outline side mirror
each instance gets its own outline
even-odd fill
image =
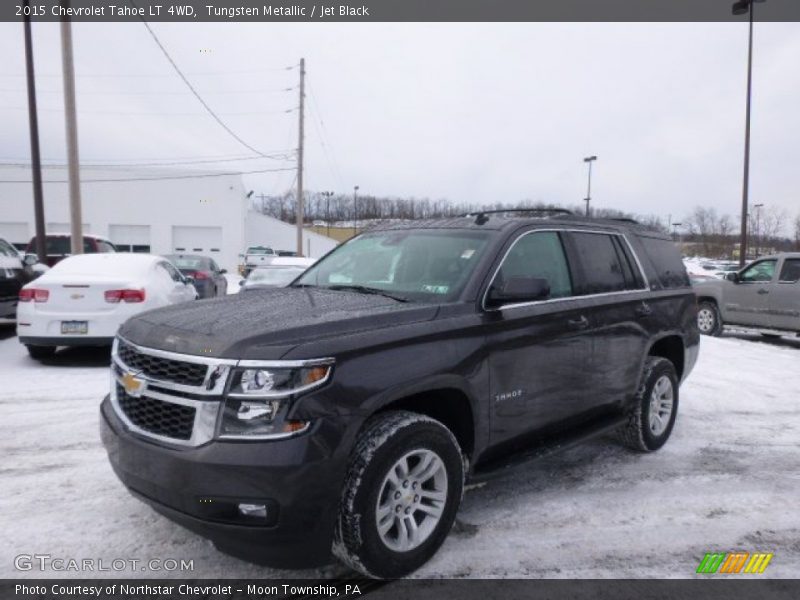
[[[725,275],[725,279],[734,283],[738,283],[740,281],[738,272],[730,272]]]
[[[245,279],[241,279],[240,281],[239,279],[238,285],[241,287],[245,285]]]
[[[30,254],[25,254],[23,258],[23,264],[26,266],[32,266],[38,263],[38,257],[36,254],[28,253]]]
[[[515,277],[506,281],[501,288],[494,287],[490,289],[488,299],[492,306],[500,306],[506,304],[510,304],[535,301],[548,298],[550,294],[550,288],[549,283],[546,279],[542,278]]]
[[[227,273],[227,270],[225,269],[221,269],[219,272],[219,274],[223,274],[223,275]]]

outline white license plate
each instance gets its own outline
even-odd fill
[[[67,334],[88,334],[88,321],[61,321],[61,333],[66,335]]]

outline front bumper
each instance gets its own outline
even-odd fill
[[[101,406],[101,436],[115,473],[134,495],[147,502],[158,512],[192,531],[212,540],[221,551],[251,562],[282,568],[302,568],[322,565],[330,561],[330,552],[346,460],[335,454],[336,446],[331,444],[335,432],[326,430],[323,421],[306,434],[282,440],[235,442],[213,441],[202,446],[174,448],[143,439],[127,430],[106,396]],[[234,522],[237,515],[213,507],[236,506],[238,502],[263,503],[268,507],[266,520],[257,523]]]

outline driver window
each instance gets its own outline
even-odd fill
[[[770,282],[773,278],[776,266],[776,260],[772,259],[758,262],[748,267],[740,274],[740,282]]]
[[[522,235],[514,244],[505,258],[494,280],[493,287],[502,287],[503,283],[512,278],[521,277],[546,279],[550,287],[550,298],[561,298],[573,295],[571,278],[567,261],[559,234],[555,232],[535,232]]]

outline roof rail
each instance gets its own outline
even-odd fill
[[[546,213],[549,215],[559,214],[570,215],[574,214],[571,210],[560,208],[517,208],[513,209],[498,209],[484,210],[466,213],[462,217],[476,217],[476,224],[481,225],[487,222],[489,218],[487,215],[492,214],[515,213]]]
[[[634,224],[641,224],[637,220],[632,218],[626,217],[604,217],[605,220],[615,221],[620,222]]]

